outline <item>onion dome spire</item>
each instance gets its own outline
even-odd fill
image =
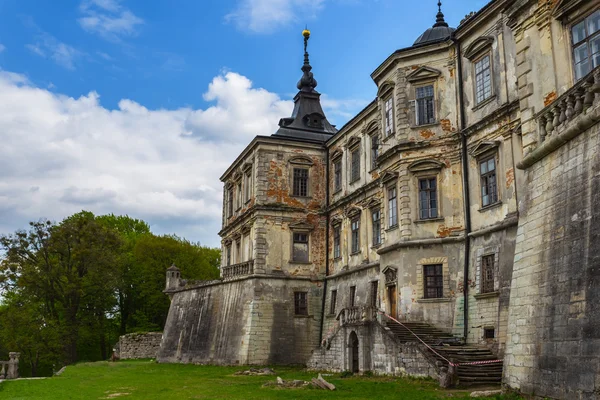
[[[434,27],[438,27],[442,26],[443,27],[447,27],[449,26],[446,22],[444,18],[444,15],[441,9],[442,4],[441,1],[442,0],[439,0],[438,3],[438,12],[436,16],[436,22],[434,25]]]
[[[306,28],[302,33],[304,40],[304,63],[301,69],[303,71],[303,75],[297,85],[297,88],[302,91],[309,92],[313,92],[317,85],[317,82],[314,78],[312,71],[311,73],[312,67],[309,61],[309,55],[307,51],[308,41],[310,37],[311,32]]]

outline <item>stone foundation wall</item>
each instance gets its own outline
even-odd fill
[[[156,358],[156,357],[160,348],[162,337],[162,332],[151,332],[149,333],[135,333],[124,335],[119,338],[119,356],[121,360],[130,359]]]
[[[521,206],[516,245],[508,321],[508,340],[505,359],[505,383],[523,392],[543,397],[558,398],[596,399],[600,388],[600,150],[599,142],[600,125],[596,125],[539,161],[527,170],[527,190]]]

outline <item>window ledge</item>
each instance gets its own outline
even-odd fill
[[[353,184],[358,182],[360,181],[360,177],[357,178],[349,182],[349,184]]]
[[[371,245],[371,249],[377,249],[381,247],[382,245],[382,243],[378,243],[380,244],[375,244]]]
[[[424,298],[420,299],[417,299],[417,302],[420,303],[443,303],[450,302],[453,300],[450,298]]]
[[[395,136],[395,132],[393,132],[388,135],[387,135],[384,133],[382,140],[385,142],[389,140],[391,138]]]
[[[335,318],[336,314],[335,313],[333,314],[328,314],[327,313],[326,318],[330,319],[331,318]]]
[[[446,219],[443,217],[436,217],[438,218],[423,219],[415,220],[414,223],[416,224],[420,224],[432,222],[438,222],[443,221]]]
[[[499,296],[501,292],[497,291],[493,291],[495,292],[483,293],[479,293],[474,295],[474,298],[478,300],[481,299],[494,298]]]
[[[245,203],[246,204],[250,203],[251,202],[251,198],[250,198],[246,200]]]
[[[479,103],[472,108],[472,111],[476,111],[482,108],[490,103],[496,99],[496,94],[493,95]]]
[[[355,256],[361,254],[361,250],[360,250],[350,253],[350,256]]]
[[[418,125],[410,125],[410,128],[413,129],[421,129],[430,127],[434,127],[440,125],[440,122],[438,121],[435,122],[426,124]]]
[[[390,227],[385,230],[385,232],[389,232],[395,230],[399,228],[399,225],[395,225],[391,227]]]
[[[301,199],[312,199],[312,196],[302,196],[290,194],[290,197]]]
[[[289,264],[306,265],[310,265],[313,263],[311,262],[303,262],[290,260],[288,263]]]
[[[299,315],[295,314],[294,317],[295,318],[303,319],[308,318],[313,318],[313,315]]]
[[[492,204],[482,207],[477,211],[481,212],[484,212],[489,210],[500,206],[503,204],[501,200],[498,201]]]
[[[342,192],[342,188],[341,187],[337,189],[334,189],[333,194],[333,195],[337,195],[337,194]]]

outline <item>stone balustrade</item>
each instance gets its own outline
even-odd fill
[[[227,266],[222,268],[222,279],[231,279],[244,276],[252,275],[254,272],[254,260],[250,260],[245,262],[233,265]]]
[[[16,352],[9,352],[9,361],[0,361],[0,379],[15,379],[19,377],[18,373],[19,359],[20,353]]]
[[[589,108],[600,101],[600,66],[583,78],[565,93],[538,113],[536,116],[539,124],[540,142],[543,142],[550,138],[577,116],[583,113]]]
[[[340,326],[353,325],[358,325],[373,321],[375,320],[377,315],[377,309],[371,306],[355,306],[343,309],[338,313],[337,319],[340,323]]]

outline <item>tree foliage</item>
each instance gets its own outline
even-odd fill
[[[4,253],[0,261],[0,290],[2,302],[0,306],[0,351],[21,351],[24,366],[34,375],[50,371],[52,365],[57,366],[83,360],[107,359],[119,335],[128,332],[162,330],[170,303],[163,293],[166,268],[173,263],[177,264],[185,275],[194,279],[213,279],[218,277],[220,250],[207,248],[175,236],[155,236],[146,222],[125,216],[108,215],[96,217],[92,213],[83,211],[67,218],[58,224],[43,220],[30,223],[29,230],[0,236],[0,247]]]

